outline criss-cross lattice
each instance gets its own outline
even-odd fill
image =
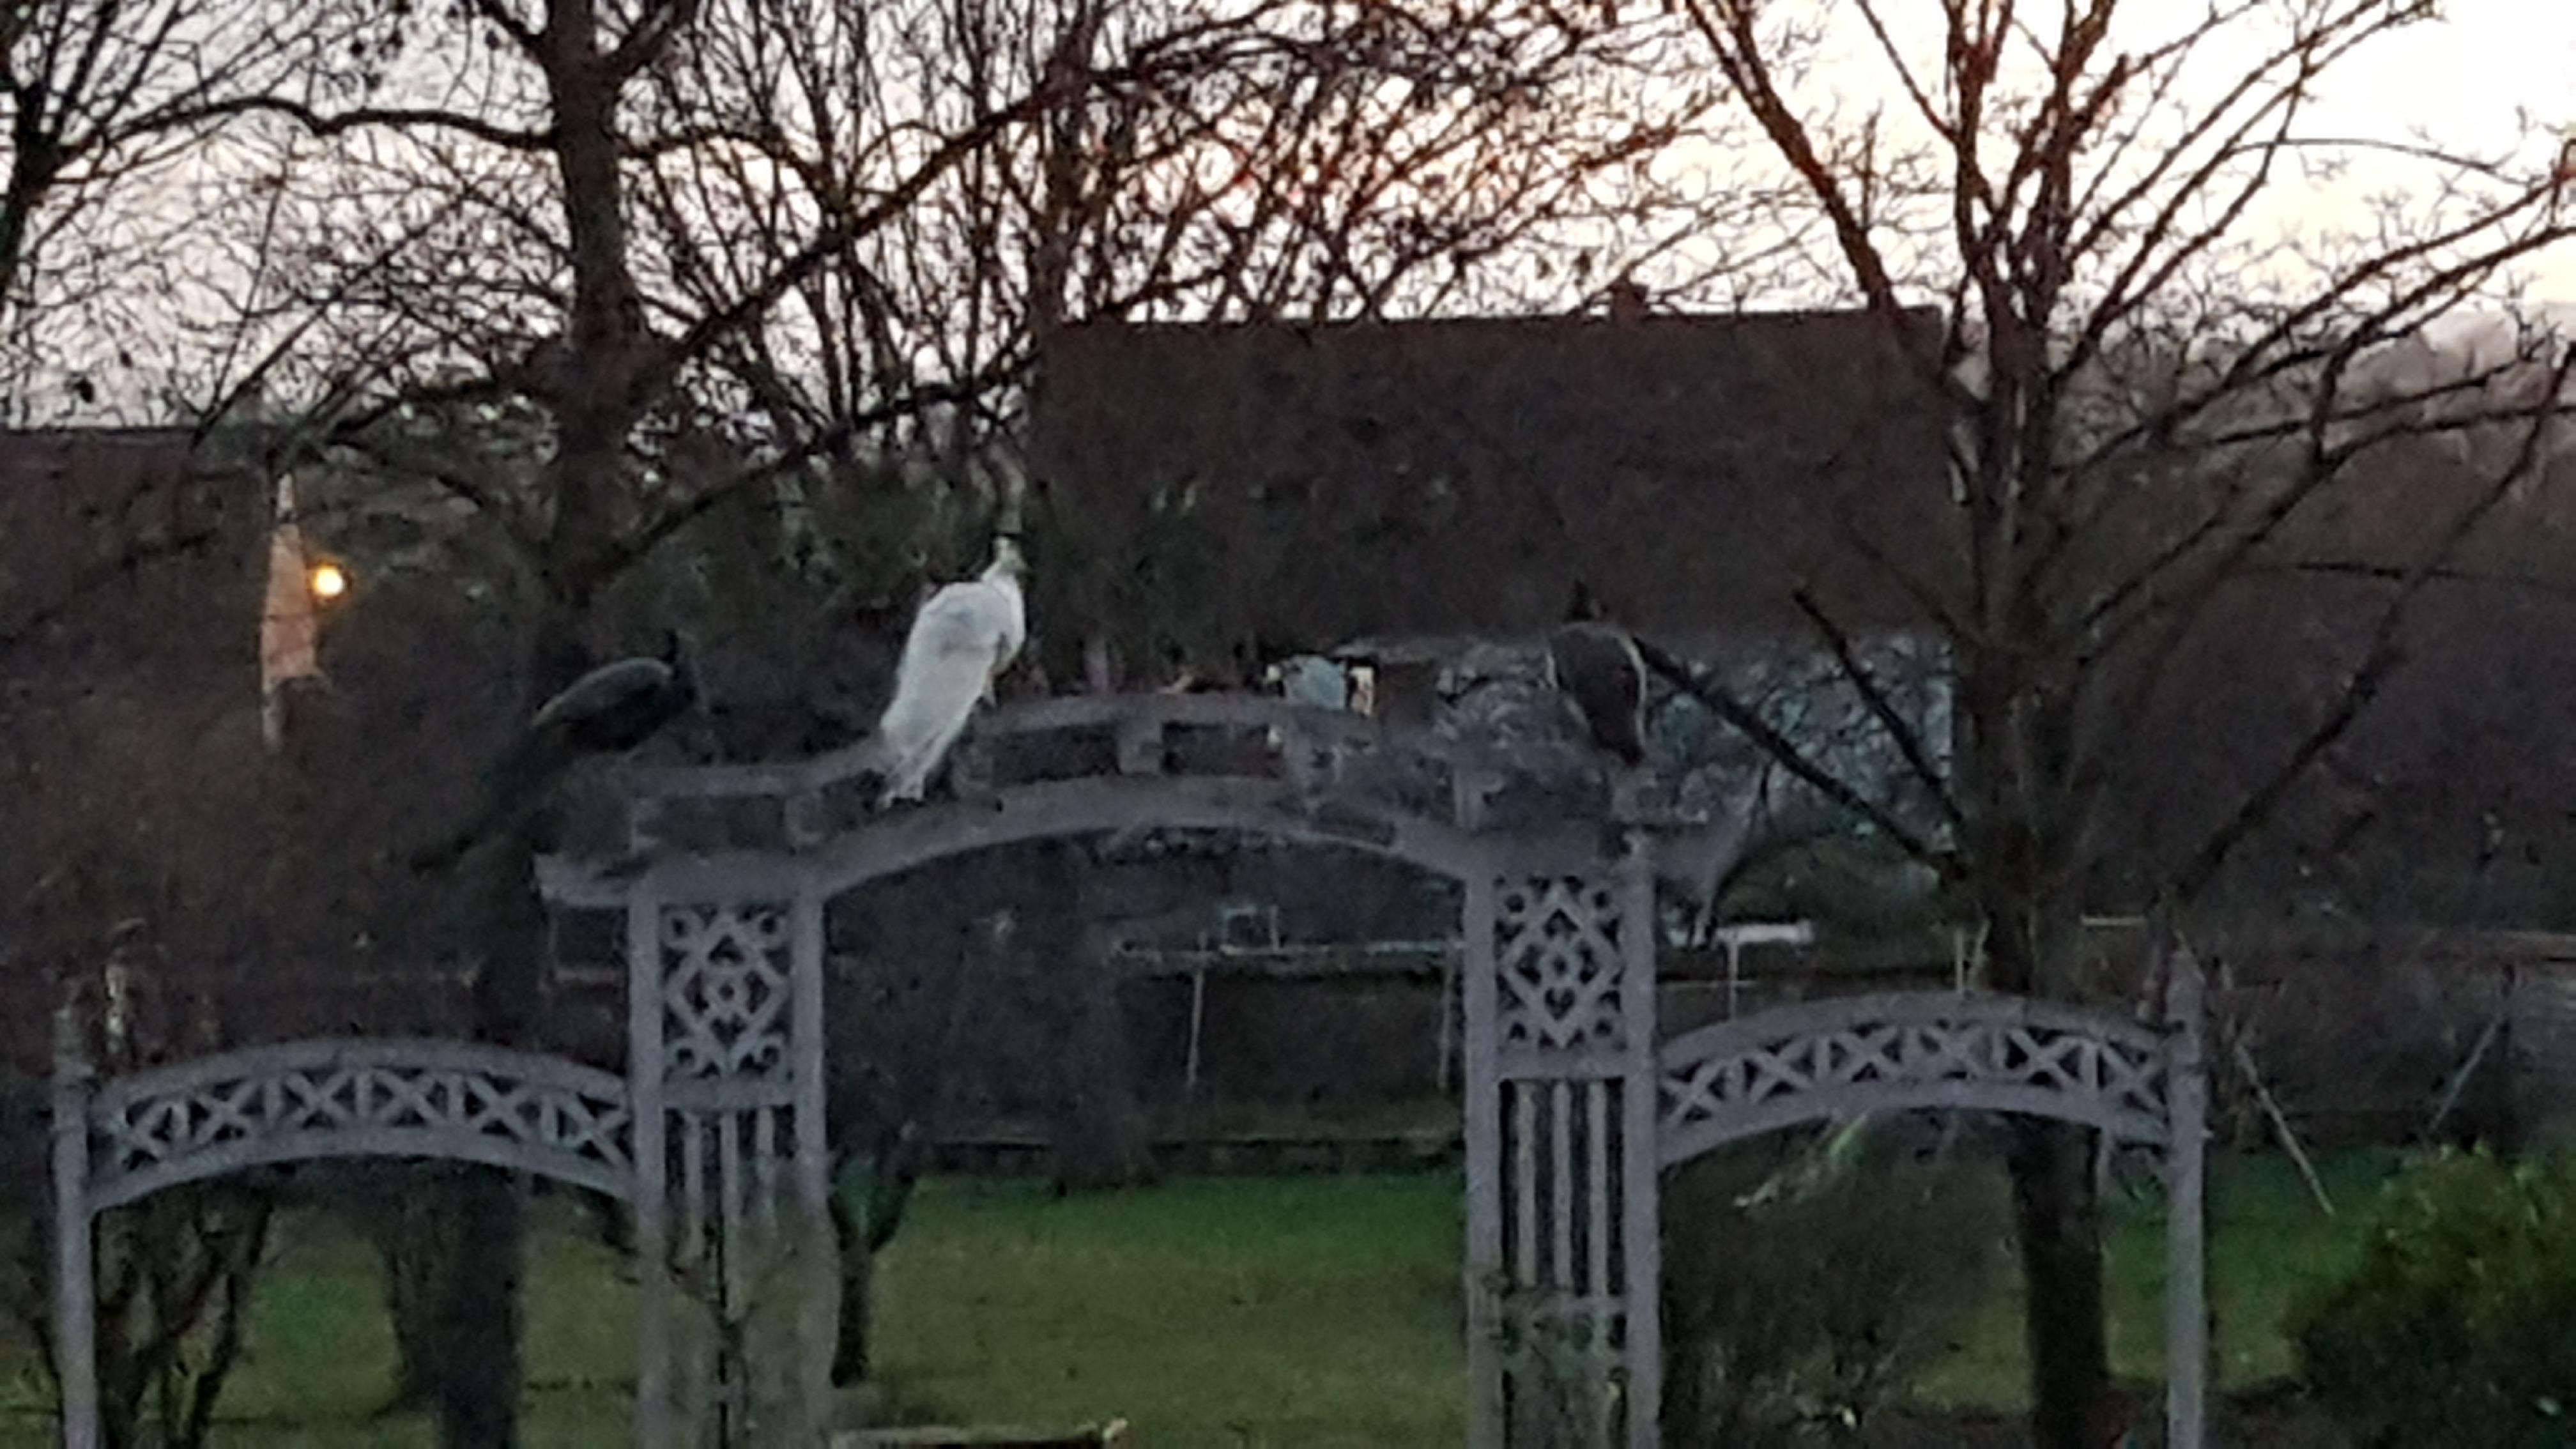
[[[789,911],[784,905],[667,906],[661,914],[666,1065],[673,1078],[760,1077],[785,1069],[789,988]]]
[[[340,1154],[344,1151],[419,1151],[480,1141],[486,1157],[574,1162],[607,1174],[630,1166],[630,1115],[622,1079],[568,1062],[459,1043],[381,1040],[298,1043],[250,1050],[127,1079],[102,1092],[90,1107],[91,1173],[103,1201],[160,1181],[192,1178],[200,1165]]]
[[[1498,892],[1494,929],[1500,990],[1499,1043],[1507,1050],[1617,1050],[1625,1045],[1620,905],[1615,889],[1571,876],[1510,881]]]
[[[1745,1130],[1924,1101],[1926,1089],[1946,1105],[2044,1112],[2086,1121],[2139,1140],[2161,1140],[2167,1105],[2167,1050],[2152,1032],[2069,1013],[2049,1013],[2019,1001],[1939,996],[1927,998],[1873,998],[1793,1010],[1693,1034],[1666,1045],[1661,1072],[1660,1133],[1673,1157]]]

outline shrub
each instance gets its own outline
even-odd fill
[[[2316,1401],[2362,1443],[2373,1446],[2476,1446],[2480,1449],[2561,1446],[2576,1436],[2576,1223],[2576,1160],[2563,1156],[2515,1164],[2482,1152],[2446,1152],[2393,1178],[2354,1242],[2348,1262],[2294,1305],[2290,1325],[2303,1377]]]
[[[1993,1181],[1966,1161],[1922,1155],[1888,1128],[1892,1123],[1840,1128],[1791,1158],[1770,1142],[1744,1143],[1683,1168],[1665,1196],[1666,1438],[1672,1443],[1750,1446],[1796,1442],[1818,1430],[1850,1435],[1899,1396],[1922,1367],[1948,1346],[1948,1329],[1972,1310],[1993,1266],[2000,1217]]]

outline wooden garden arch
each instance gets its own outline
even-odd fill
[[[2172,954],[2163,1031],[2105,1015],[2016,996],[1944,992],[1881,994],[1790,1005],[1672,1038],[1658,1052],[1661,1105],[1657,1131],[1659,1162],[1669,1168],[1735,1139],[1807,1122],[1922,1107],[2035,1115],[2083,1124],[2121,1140],[2163,1148],[2168,1171],[2166,1444],[2172,1449],[2199,1449],[2205,1441],[2207,1332],[2204,1237],[2206,1109],[2199,968],[2187,949]]]
[[[2200,1352],[2198,979],[2179,972],[2174,1033],[1993,998],[1884,997],[1770,1013],[1658,1043],[1654,885],[1645,834],[1589,822],[1544,831],[1489,829],[1490,775],[1391,743],[1364,717],[1261,697],[1140,695],[1055,699],[987,715],[960,751],[960,800],[877,815],[855,750],[783,765],[625,771],[620,850],[539,860],[538,886],[556,905],[623,912],[628,970],[628,1069],[622,1078],[542,1057],[456,1043],[362,1040],[264,1047],[99,1085],[67,1050],[55,1101],[59,1343],[92,1343],[91,1226],[98,1210],[164,1186],[262,1163],[363,1153],[455,1157],[576,1181],[632,1204],[638,1265],[636,1443],[666,1449],[749,1403],[743,1358],[704,1340],[674,1344],[673,1270],[711,1281],[719,1315],[747,1311],[764,1251],[831,1252],[824,1100],[824,908],[839,893],[931,860],[1017,840],[1136,828],[1229,829],[1374,851],[1462,884],[1470,1443],[1478,1449],[1657,1443],[1661,1369],[1658,1186],[1662,1167],[1729,1138],[1834,1113],[1900,1105],[1995,1107],[2068,1117],[2168,1147],[2176,1166],[2175,1446],[2196,1449]],[[762,1427],[759,1443],[822,1443],[828,1421],[832,1274],[794,1273],[793,1427]],[[96,1386],[84,1353],[65,1362],[65,1445],[96,1449]],[[1098,739],[1091,752],[1013,763],[1014,741],[1070,734]],[[1411,809],[1384,806],[1389,768],[1410,782]]]
[[[1540,831],[1487,829],[1489,775],[1391,743],[1367,717],[1256,696],[1158,695],[1065,697],[998,711],[979,722],[956,762],[960,799],[878,815],[856,750],[780,765],[632,771],[620,862],[542,860],[539,883],[556,904],[627,913],[632,1063],[666,1062],[666,1071],[633,1076],[638,1123],[671,1119],[678,1144],[706,1135],[793,1143],[820,1223],[823,914],[832,897],[932,860],[1020,840],[1142,828],[1235,830],[1372,852],[1460,882],[1463,904],[1471,1443],[1565,1445],[1570,1424],[1603,1443],[1653,1444],[1659,1377],[1653,882],[1645,850],[1588,822]],[[745,1024],[723,1027],[727,1056],[670,1053],[665,1032],[704,1035],[718,995]],[[660,1186],[639,1175],[638,1253],[658,1251],[669,1228]],[[648,1275],[638,1354],[650,1366],[669,1352],[661,1289]],[[765,939],[762,948],[690,958],[669,939],[675,919],[700,938]],[[813,1307],[805,1349],[811,1383],[828,1367],[828,1306]],[[1014,761],[1018,743],[1088,736],[1097,746]],[[766,1140],[744,1115],[792,1104],[790,1126]],[[787,984],[806,1010],[748,1024]],[[1413,809],[1380,803],[1390,770],[1411,780]],[[700,1220],[720,1237],[733,1220],[722,1196]],[[737,1071],[733,1059],[786,1064],[772,1076]],[[668,1151],[638,1135],[640,1158]]]
[[[412,1039],[331,1039],[269,1045],[180,1062],[98,1084],[82,1052],[80,1023],[68,1009],[57,1020],[51,1168],[55,1218],[55,1336],[65,1449],[99,1449],[102,1439],[95,1357],[95,1225],[97,1214],[164,1190],[257,1167],[336,1158],[383,1156],[460,1160],[547,1177],[629,1200],[633,1197],[635,1133],[626,1080],[571,1061],[474,1043]]]

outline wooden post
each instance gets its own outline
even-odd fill
[[[2204,1006],[2200,965],[2188,946],[2177,943],[2167,991],[2170,1040],[2168,1099],[2168,1273],[2166,1293],[2167,1449],[2204,1449],[2209,1328],[2206,1299],[2205,1166],[2207,1095],[2203,1041]]]
[[[1434,1090],[1445,1096],[1449,1089],[1456,1049],[1457,1013],[1458,954],[1454,951],[1445,951],[1442,957],[1437,1011]]]
[[[1625,1428],[1629,1449],[1656,1449],[1660,1442],[1663,1353],[1660,1322],[1661,1278],[1659,1121],[1660,1087],[1657,1072],[1657,917],[1650,837],[1640,830],[1630,835],[1621,884],[1623,1007],[1627,1060],[1618,1159],[1621,1178],[1623,1269],[1619,1286],[1625,1320]]]
[[[56,1014],[51,1134],[55,1232],[57,1252],[55,1279],[55,1356],[60,1395],[60,1422],[64,1449],[102,1449],[95,1353],[94,1224],[88,1200],[89,1108],[94,1073],[82,1048],[79,1016],[68,1002]]]
[[[1503,1230],[1502,1096],[1505,1088],[1499,1065],[1499,983],[1497,979],[1497,878],[1492,868],[1480,869],[1465,882],[1463,909],[1465,944],[1464,1006],[1466,1209],[1465,1291],[1467,1298],[1469,1386],[1468,1443],[1478,1449],[1503,1445],[1506,1433],[1502,1342],[1505,1277]]]
[[[635,1443],[642,1449],[667,1449],[671,1441],[669,1262],[666,1208],[668,1165],[664,1092],[663,993],[659,901],[649,890],[637,889],[627,899],[628,1017],[628,1089],[631,1118],[634,1237],[637,1272]]]
[[[808,887],[794,897],[791,945],[791,1034],[797,1070],[793,1108],[795,1167],[799,1200],[804,1283],[798,1302],[799,1374],[804,1422],[802,1443],[820,1446],[828,1441],[832,1408],[831,1366],[835,1325],[832,1290],[841,1275],[825,1269],[839,1249],[830,1220],[830,1173],[826,1071],[828,1025],[825,1008],[825,907],[823,898]]]

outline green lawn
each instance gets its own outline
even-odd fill
[[[1459,1302],[1460,1186],[1452,1175],[1199,1180],[1066,1201],[1028,1183],[929,1184],[883,1267],[881,1353],[894,1407],[906,1420],[1070,1422],[1125,1416],[1139,1446],[1438,1444],[1462,1438],[1463,1352]],[[392,1353],[372,1253],[326,1219],[299,1222],[258,1294],[248,1360],[226,1400],[227,1445],[309,1449],[408,1448],[430,1443],[418,1422],[366,1420],[386,1392]],[[631,1319],[613,1259],[566,1227],[542,1236],[532,1276],[528,1443],[538,1449],[624,1445]],[[2212,1268],[2226,1379],[2245,1383],[2283,1373],[2288,1357],[2275,1329],[2283,1306],[2331,1247],[2332,1231],[2285,1162],[2266,1158],[2219,1165]],[[2161,1205],[2122,1205],[2112,1239],[2113,1350],[2121,1373],[2149,1379],[2160,1373]],[[1996,1288],[1922,1392],[1941,1403],[2009,1405],[2019,1397],[2018,1277],[1992,1241]],[[22,1344],[0,1338],[0,1446],[44,1443],[43,1403]],[[2364,1207],[2392,1158],[2358,1153],[2332,1162],[2329,1183],[2347,1216]]]
[[[2279,1332],[2284,1316],[2296,1294],[2333,1262],[2342,1228],[2375,1203],[2379,1185],[2402,1160],[2395,1152],[2356,1151],[2332,1156],[2318,1170],[2340,1217],[2329,1221],[2285,1155],[2213,1160],[2209,1231],[2208,1290],[2216,1311],[2216,1352],[2222,1389],[2279,1378],[2292,1370],[2289,1345]],[[2116,1203],[2106,1251],[2110,1343],[2115,1374],[2141,1380],[2162,1380],[2166,1216],[2162,1201]],[[1998,1240],[1993,1287],[1976,1322],[1960,1326],[1960,1348],[1917,1388],[1923,1399],[1951,1405],[2016,1406],[2024,1396],[2020,1273]],[[2001,1234],[2004,1210],[1998,1188],[1997,1227]]]

